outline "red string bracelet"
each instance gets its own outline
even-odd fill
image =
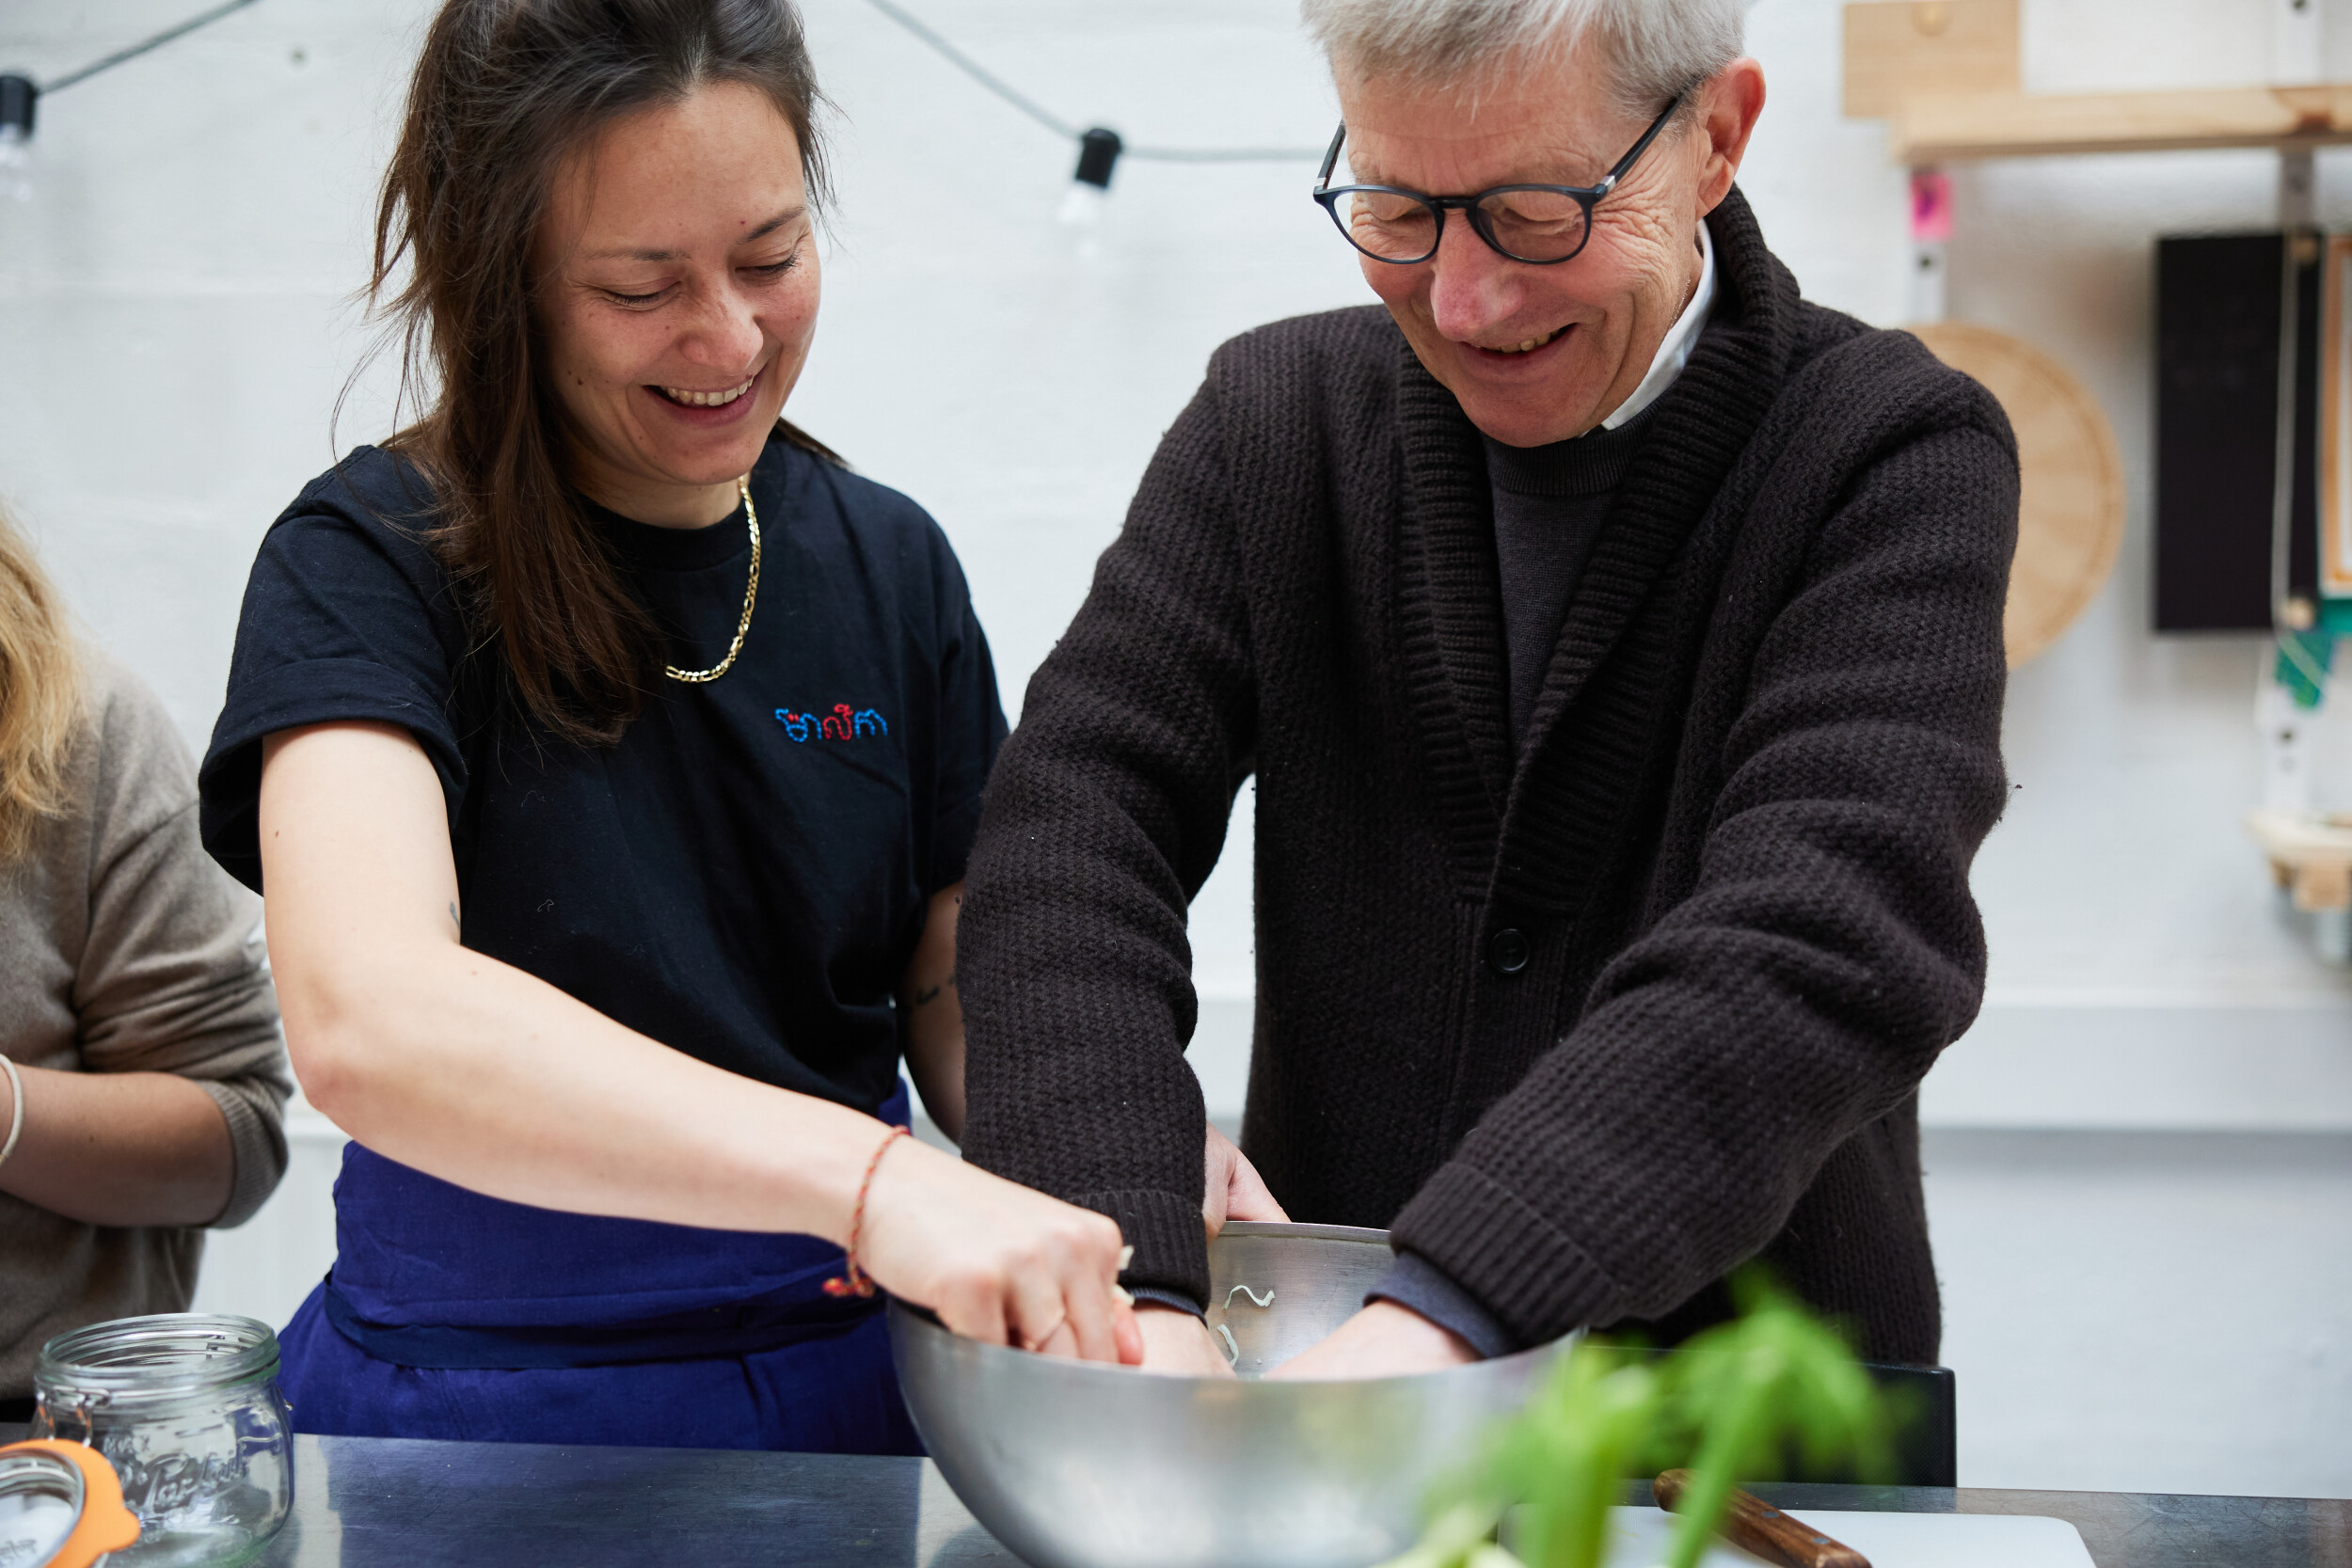
[[[894,1125],[869,1160],[857,1194],[845,1255],[845,1275],[825,1280],[822,1288],[831,1296],[870,1298],[876,1293],[876,1286],[858,1262],[857,1256],[866,1201],[872,1181],[883,1156],[899,1137],[911,1135],[908,1126]]]

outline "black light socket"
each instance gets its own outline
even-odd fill
[[[1080,137],[1081,150],[1073,179],[1107,191],[1122,147],[1121,137],[1115,132],[1100,126],[1084,131]]]
[[[36,105],[40,90],[36,83],[26,76],[13,73],[0,73],[0,128],[15,128],[23,138],[29,139],[33,132]]]

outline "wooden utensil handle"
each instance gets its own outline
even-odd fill
[[[1746,1491],[1734,1488],[1718,1531],[1734,1544],[1786,1568],[1871,1568],[1864,1555],[1799,1521]],[[1660,1474],[1653,1485],[1653,1495],[1661,1507],[1674,1513],[1691,1480],[1687,1469],[1670,1469]]]

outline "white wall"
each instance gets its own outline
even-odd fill
[[[2006,743],[2018,791],[1977,873],[1994,956],[1986,1016],[1929,1083],[1931,1120],[1979,1127],[2352,1129],[2352,983],[2312,960],[2237,823],[2254,799],[2253,641],[2155,641],[2147,625],[2152,236],[2272,222],[2273,160],[2257,153],[2010,162],[1958,171],[1951,311],[2025,336],[2058,357],[2104,402],[2132,483],[2129,531],[2118,577],[2074,631],[2013,683]],[[215,711],[246,567],[269,517],[332,456],[327,414],[365,340],[347,295],[364,278],[366,214],[423,0],[266,0],[210,30],[43,103],[34,196],[0,206],[0,490],[35,527],[89,629],[149,676],[197,746]],[[1092,256],[1054,222],[1071,151],[972,87],[858,0],[805,0],[821,71],[846,113],[824,325],[793,416],[937,513],[963,555],[1016,711],[1021,686],[1075,608],[1144,462],[1217,341],[1258,322],[1368,298],[1349,255],[1305,198],[1305,166],[1122,166]],[[1327,84],[1279,0],[911,0],[927,18],[1072,120],[1108,122],[1136,142],[1321,146],[1336,116]],[[1750,28],[1773,92],[1743,180],[1770,239],[1815,297],[1890,325],[1902,316],[1907,260],[1902,174],[1885,163],[1880,128],[1838,119],[1836,0],[1759,0]],[[2027,83],[2040,90],[2240,83],[2265,71],[2269,0],[2026,0]],[[1193,923],[1205,1017],[1197,1053],[1214,1108],[1237,1110],[1251,978],[1246,812]],[[52,75],[183,14],[190,0],[0,0],[0,67]],[[220,1243],[209,1291],[280,1303],[325,1262],[319,1190],[332,1148],[316,1141],[269,1222]],[[2001,1442],[2081,1395],[2042,1380],[2043,1408],[1970,1413],[1992,1455],[2040,1451]],[[2346,1313],[2322,1303],[2294,1330],[2342,1386]],[[342,419],[345,445],[386,428],[385,377],[363,377]],[[2352,158],[2322,155],[2322,216],[2352,227]],[[2352,16],[2329,0],[2331,76],[2352,78]],[[2345,1446],[2341,1400],[2332,1424],[2291,1429]],[[2050,1484],[2049,1471],[1986,1473],[1969,1479]],[[2352,805],[2352,775],[2324,784]]]
[[[2116,580],[2067,639],[2015,678],[2007,742],[2018,793],[1977,876],[1994,951],[1986,1018],[1930,1084],[1931,1118],[1962,1123],[2352,1126],[2352,982],[2313,963],[2238,824],[2254,797],[2253,639],[2158,641],[2147,635],[2150,240],[2157,231],[2270,222],[2274,163],[2262,153],[2016,162],[1958,170],[1952,312],[2017,332],[2056,355],[2102,399],[2120,436],[2131,486],[2130,530]],[[245,568],[266,520],[332,454],[327,414],[365,340],[348,296],[364,276],[366,209],[422,8],[417,0],[268,0],[208,31],[43,103],[34,198],[0,208],[0,330],[15,372],[0,387],[0,488],[34,524],[91,628],[155,681],[194,742],[214,715]],[[963,80],[858,0],[817,0],[808,10],[824,75],[847,113],[824,327],[793,411],[869,470],[930,505],[963,552],[1016,710],[1022,684],[1075,607],[1151,449],[1218,341],[1257,322],[1365,298],[1352,261],[1305,198],[1301,166],[1122,166],[1091,257],[1051,217],[1069,176],[1069,150]],[[1068,118],[1158,143],[1320,145],[1335,118],[1328,87],[1281,0],[933,0],[924,14]],[[1884,161],[1879,126],[1837,118],[1838,8],[1830,0],[1760,0],[1750,27],[1774,93],[1743,178],[1772,243],[1817,297],[1886,324],[1902,315],[1906,255],[1902,174]],[[2256,79],[2266,58],[2267,0],[2028,0],[2026,71],[2033,87],[2074,90]],[[1236,1108],[1251,979],[1244,811],[1226,863],[1195,914],[1204,1075],[1222,1108]],[[179,0],[26,4],[0,5],[0,59],[52,73],[180,13]],[[345,409],[345,444],[384,428],[381,367]],[[2323,156],[2323,209],[2352,217],[2352,159]],[[2352,17],[2328,46],[2352,75]],[[2352,804],[2352,776],[2323,783]]]

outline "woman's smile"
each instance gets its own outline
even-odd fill
[[[675,387],[660,386],[653,388],[672,402],[693,407],[721,407],[730,404],[749,391],[756,379],[755,375],[733,387],[720,391],[707,392]]]
[[[711,389],[655,383],[643,384],[640,389],[647,394],[647,403],[664,418],[699,432],[725,428],[756,413],[763,400],[757,395],[774,362],[772,357],[750,376],[732,385]]]

